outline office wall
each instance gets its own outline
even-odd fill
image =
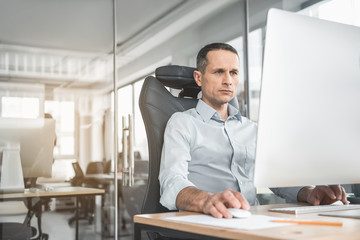
[[[195,61],[194,60],[199,49],[207,43],[217,41],[228,41],[240,35],[242,31],[242,22],[244,17],[243,10],[243,1],[237,1],[230,4],[220,12],[210,15],[183,31],[179,33],[161,45],[149,51],[142,56],[136,59],[118,70],[119,74],[120,84],[124,85],[129,82],[124,82],[120,79],[125,79],[130,75],[145,68],[151,63],[157,62],[170,56],[172,64],[185,65],[194,66]]]
[[[195,61],[196,55],[199,49],[206,44],[212,42],[226,42],[243,35],[244,13],[244,0],[240,0],[229,4],[218,12],[209,15],[205,18],[179,33],[159,46],[157,46],[128,64],[120,68],[118,72],[119,80],[119,85],[125,85],[132,81],[137,80],[128,77],[133,75],[137,72],[147,68],[151,64],[155,63],[167,58],[170,59],[169,63],[180,65],[195,66]],[[251,0],[249,3],[249,29],[252,30],[266,25],[266,16],[268,9],[272,7],[294,11],[300,10],[301,4],[307,1],[301,0]]]

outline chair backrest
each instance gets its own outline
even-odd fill
[[[96,162],[91,162],[87,165],[86,174],[99,174],[104,173],[104,163],[100,161],[94,161]]]
[[[172,65],[157,68],[155,72],[155,77],[150,76],[145,79],[140,95],[139,104],[145,126],[147,136],[149,151],[149,175],[147,188],[144,199],[141,214],[150,213],[167,212],[168,210],[160,204],[160,186],[158,178],[159,172],[164,131],[167,123],[172,114],[176,112],[183,111],[196,107],[198,101],[197,96],[201,89],[197,85],[193,77],[193,72],[195,68]],[[164,86],[181,90],[179,97],[173,96]],[[237,100],[233,100],[231,104],[238,106]]]
[[[109,160],[105,162],[103,162],[104,169],[104,173],[106,174],[110,174],[111,172],[111,166],[112,162],[113,161]]]
[[[78,162],[73,162],[72,165],[75,173],[75,177],[84,177],[84,174]]]
[[[71,185],[76,186],[81,186],[83,184],[84,180],[84,174],[81,168],[81,167],[78,162],[73,162],[72,165],[74,170],[75,176],[70,180],[71,184]]]
[[[168,210],[160,204],[160,187],[158,179],[164,131],[168,120],[173,113],[186,110],[195,107],[197,103],[197,99],[189,98],[182,98],[173,96],[164,86],[179,89],[184,89],[184,86],[189,86],[190,89],[194,89],[198,88],[197,92],[200,91],[195,82],[192,75],[195,69],[187,67],[175,66],[172,65],[159,68],[155,71],[156,78],[150,76],[145,79],[140,95],[139,104],[146,130],[149,149],[149,175],[147,188],[144,199],[141,213],[148,213],[167,212]]]

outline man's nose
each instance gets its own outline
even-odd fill
[[[223,80],[223,84],[230,85],[234,82],[233,81],[232,77],[230,73],[225,73],[224,76]]]

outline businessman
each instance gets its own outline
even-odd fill
[[[257,124],[240,115],[239,111],[229,103],[236,95],[239,78],[239,58],[237,52],[232,46],[222,43],[214,43],[205,46],[199,52],[197,58],[197,71],[193,71],[196,83],[201,87],[202,96],[195,108],[182,112],[175,113],[169,120],[165,130],[159,178],[161,196],[160,203],[171,210],[179,209],[206,213],[218,218],[231,218],[232,216],[226,208],[241,208],[247,210],[253,205],[258,204],[256,197],[256,191],[253,181],[255,146]],[[341,186],[337,185],[326,186],[282,188],[272,189],[274,193],[288,201],[294,202],[298,201],[307,202],[314,205],[329,204],[339,200],[347,204],[345,191]]]

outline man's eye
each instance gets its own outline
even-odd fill
[[[237,74],[238,76],[238,72],[234,71],[232,71],[231,74],[232,75],[236,76]]]
[[[219,74],[221,74],[223,71],[222,70],[218,70],[214,73]]]

